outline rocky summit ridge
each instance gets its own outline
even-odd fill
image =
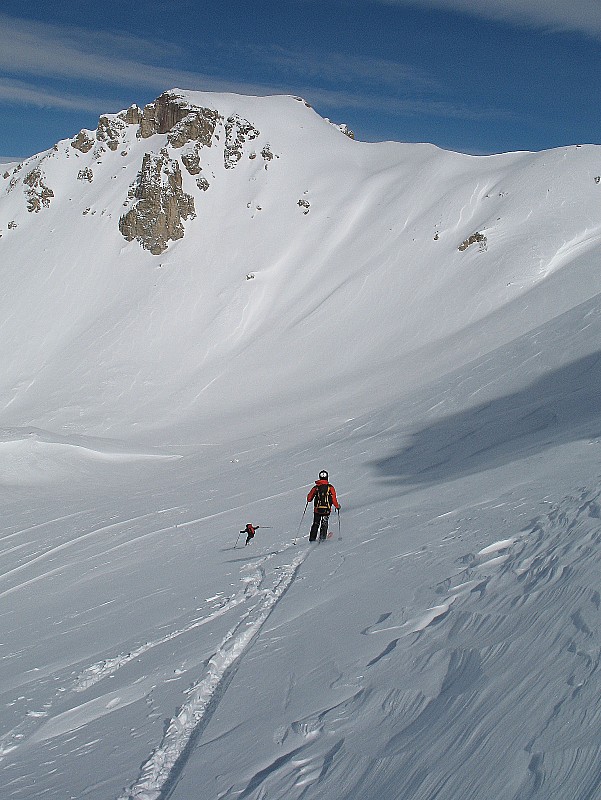
[[[23,193],[28,212],[37,213],[50,206],[56,195],[46,176],[48,159],[75,155],[85,162],[77,172],[77,180],[92,184],[98,170],[103,168],[112,155],[126,159],[134,154],[138,159],[137,173],[122,200],[122,212],[118,221],[118,229],[127,241],[136,241],[153,255],[159,255],[185,234],[185,222],[197,217],[196,198],[210,188],[219,162],[223,170],[233,170],[244,158],[262,165],[265,169],[279,156],[254,122],[237,113],[223,113],[217,108],[196,104],[193,94],[174,89],[164,93],[142,108],[135,105],[114,115],[101,115],[95,131],[82,130],[73,138],[57,144],[51,150],[27,160],[3,173],[4,193]],[[194,179],[194,189],[184,189],[184,174]],[[14,219],[5,222],[7,231],[16,228],[18,224]],[[353,134],[344,126],[332,126],[351,138]],[[293,98],[307,107],[303,99]]]

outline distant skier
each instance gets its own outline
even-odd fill
[[[245,546],[246,546],[251,542],[255,535],[256,530],[261,527],[257,525],[254,526],[250,523],[248,523],[243,531],[240,531],[241,534],[246,532],[247,536]]]
[[[323,469],[319,474],[319,478],[309,492],[307,496],[307,503],[313,501],[314,505],[314,516],[309,537],[309,541],[315,541],[319,530],[319,539],[324,541],[327,537],[329,516],[333,505],[339,512],[340,508],[337,498],[335,489],[333,485],[329,483],[328,472]]]

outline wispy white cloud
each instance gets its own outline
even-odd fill
[[[88,96],[51,91],[23,81],[0,78],[0,101],[22,105],[28,105],[43,108],[55,108],[69,110],[96,112],[102,109],[102,104],[106,105],[106,99],[95,98]]]
[[[266,94],[285,91],[286,80],[272,86],[244,81],[225,81],[210,74],[165,67],[152,62],[171,61],[185,61],[186,54],[174,45],[160,44],[138,37],[90,31],[76,27],[66,27],[17,19],[0,14],[0,71],[8,75],[91,81],[120,86],[159,89],[175,86],[186,88],[204,88],[211,91],[243,91],[250,94]],[[237,59],[242,51],[255,62],[277,68],[280,73],[336,84],[374,84],[381,88],[435,88],[435,83],[426,71],[388,59],[350,56],[335,52],[317,53],[299,49],[293,50],[275,46],[258,48],[237,43],[235,47]],[[84,101],[81,109],[90,105]]]
[[[359,109],[398,116],[412,117],[423,116],[445,119],[459,119],[471,121],[488,120],[509,120],[513,115],[509,111],[492,107],[469,106],[444,100],[425,98],[401,98],[388,95],[380,96],[367,92],[356,92],[309,88],[300,93],[314,104],[341,110]]]
[[[173,87],[218,92],[236,92],[253,95],[286,94],[301,95],[320,109],[347,110],[363,109],[390,115],[436,117],[474,120],[506,118],[506,114],[490,108],[473,108],[447,100],[444,90],[427,71],[388,59],[349,56],[334,52],[322,54],[302,49],[264,48],[236,45],[236,53],[276,72],[278,83],[271,84],[223,80],[209,74],[166,67],[159,62],[185,62],[186,56],[177,46],[149,41],[138,37],[90,31],[82,28],[26,21],[0,14],[0,102],[96,113],[117,111],[136,98],[134,92],[141,90],[163,91]],[[117,94],[127,101],[107,100],[106,86],[118,88]],[[73,93],[72,86],[87,85]]]
[[[106,111],[107,100],[97,91],[97,97],[60,91],[61,82],[67,80],[70,86],[84,82],[95,87],[118,86],[120,96],[142,89],[160,92],[173,87],[218,92],[236,92],[254,95],[266,95],[286,92],[284,85],[269,85],[256,82],[223,80],[211,74],[163,66],[160,62],[186,63],[187,54],[175,45],[155,42],[138,37],[91,31],[79,27],[55,25],[18,19],[0,13],[0,76],[0,100],[13,103],[87,111]]]
[[[489,107],[470,106],[446,99],[447,89],[426,70],[392,60],[343,54],[333,51],[324,54],[305,49],[287,49],[280,46],[257,47],[237,42],[233,45],[221,45],[221,51],[227,56],[233,54],[239,59],[241,52],[253,62],[275,67],[278,73],[289,78],[285,89],[280,88],[276,91],[300,95],[314,105],[323,108],[339,110],[367,110],[394,116],[426,116],[445,119],[484,120],[510,118],[509,112]]]
[[[236,43],[235,49],[238,54],[242,51],[254,61],[273,66],[285,73],[335,84],[368,84],[382,88],[409,89],[426,89],[441,88],[427,71],[411,65],[383,58],[373,58],[331,51],[324,53],[319,53],[306,49],[289,49],[274,45],[268,47],[246,46]]]
[[[595,37],[601,37],[601,2],[597,0],[374,0],[383,4],[416,7],[436,8],[463,13],[491,20],[555,31],[569,31],[578,32]]]
[[[16,19],[0,14],[0,70],[5,74],[15,76],[26,75],[47,78],[67,78],[71,80],[83,80],[123,86],[158,87],[203,80],[204,76],[154,65],[153,61],[174,56],[173,48],[135,37],[98,32],[92,32],[76,27],[65,27]]]

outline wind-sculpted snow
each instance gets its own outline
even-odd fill
[[[565,784],[576,787],[571,797],[594,797],[601,789],[601,776],[597,762],[600,749],[596,729],[601,712],[597,676],[601,639],[597,577],[600,564],[599,492],[567,498],[511,539],[502,539],[460,559],[466,565],[444,581],[446,601],[423,617],[423,625],[413,626],[420,636],[402,644],[399,636],[408,625],[391,626],[388,614],[363,632],[372,639],[388,639],[379,655],[363,664],[364,688],[329,708],[320,706],[310,715],[292,724],[286,735],[278,734],[287,752],[252,778],[240,779],[222,796],[302,798],[312,786],[311,796],[361,797],[464,798],[479,800],[491,793],[502,800],[565,797]]]

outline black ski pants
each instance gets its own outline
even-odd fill
[[[313,522],[310,530],[309,541],[315,541],[319,530],[319,538],[323,540],[327,538],[328,528],[329,514],[321,514],[317,512],[314,512]]]

